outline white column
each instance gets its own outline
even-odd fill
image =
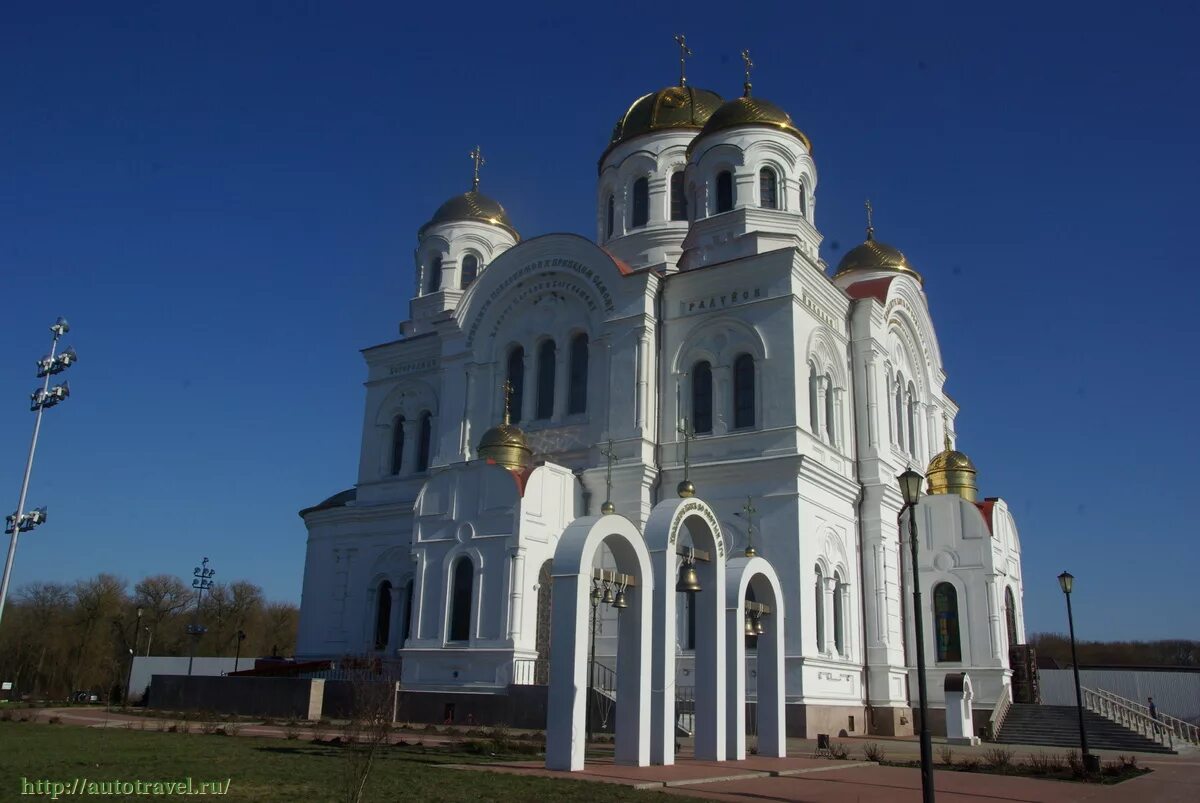
[[[401,647],[400,636],[402,632],[403,611],[401,611],[403,586],[392,586],[390,590],[391,602],[391,612],[387,637],[387,657],[395,657],[396,650]]]
[[[733,428],[732,400],[732,366],[728,364],[712,365],[713,385],[713,434],[722,434],[729,431]]]
[[[523,359],[524,364],[523,377],[521,424],[527,426],[529,422],[533,421],[536,410],[536,401],[538,386],[536,371],[537,361],[537,356],[532,348],[525,348]]]
[[[404,440],[400,475],[412,475],[415,471],[417,453],[419,448],[420,424],[419,416],[415,418],[406,416],[403,426],[404,432]]]
[[[569,339],[560,343],[556,343],[555,362],[555,386],[553,403],[552,420],[557,423],[562,421],[566,417],[569,376],[569,363],[570,343]]]
[[[821,645],[821,651],[828,654],[833,652],[835,643],[834,630],[834,621],[833,598],[837,585],[835,576],[823,577],[823,586],[822,590],[824,597],[823,611],[824,625],[824,639],[825,643]]]
[[[1000,630],[1001,622],[995,577],[987,577],[985,583],[985,591],[987,603],[988,621],[989,625],[988,630],[989,634],[991,655],[994,660],[999,661],[1001,654],[1001,635]],[[960,605],[960,642],[963,622],[967,621],[967,617],[963,616],[961,612],[966,606]],[[970,636],[969,629],[966,635]]]
[[[877,381],[876,375],[878,368],[872,351],[866,361],[865,375],[866,411],[868,444],[870,448],[878,450],[879,444]]]
[[[640,435],[644,434],[646,422],[646,405],[647,407],[649,345],[646,334],[646,327],[641,327],[637,333],[636,368],[635,430]]]
[[[817,387],[817,409],[818,431],[817,436],[823,440],[827,439],[829,430],[826,412],[826,393],[829,392],[828,384],[823,375],[818,375],[816,379]]]
[[[876,639],[879,644],[886,647],[888,643],[888,631],[887,627],[888,611],[886,592],[885,563],[884,548],[882,542],[875,542],[873,549],[875,594],[876,606],[875,616],[876,620]]]
[[[523,587],[525,552],[525,547],[517,547],[510,550],[510,602],[508,638],[516,645],[516,641],[521,637],[521,624],[523,620]]]
[[[669,218],[669,198],[667,190],[668,180],[665,176],[657,175],[648,178],[648,198],[649,208],[648,225],[661,224]]]

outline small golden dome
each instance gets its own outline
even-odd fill
[[[973,463],[967,455],[951,448],[947,439],[946,449],[935,456],[931,461],[927,470],[928,494],[942,494],[955,493],[972,503],[977,500],[976,469]]]
[[[478,221],[488,223],[503,228],[519,240],[519,234],[512,225],[504,209],[500,203],[476,190],[453,197],[441,205],[427,224],[421,228],[421,234],[431,225],[455,221]]]
[[[813,148],[810,138],[796,127],[790,115],[774,104],[761,98],[747,95],[726,102],[711,115],[698,136],[689,147],[689,153],[697,142],[705,136],[720,131],[743,126],[757,126],[782,131],[798,138],[805,146],[811,155]]]
[[[840,261],[834,276],[836,277],[855,271],[886,271],[902,273],[912,276],[923,284],[923,280],[919,273],[912,268],[904,254],[893,246],[874,240],[873,229],[869,229],[866,241],[846,253]]]
[[[616,123],[608,146],[601,158],[601,163],[607,153],[622,142],[656,131],[682,128],[701,129],[722,103],[722,98],[714,92],[689,86],[670,86],[642,96],[636,100]]]
[[[477,452],[480,459],[490,459],[497,464],[510,469],[519,469],[527,467],[531,463],[532,452],[527,443],[523,431],[515,425],[505,422],[486,431],[480,440]]]

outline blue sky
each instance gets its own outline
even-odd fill
[[[7,309],[0,327],[0,491],[15,500],[32,422],[26,401],[55,316],[68,316],[82,361],[68,374],[75,395],[47,415],[29,502],[50,507],[50,522],[21,542],[13,582],[72,579],[96,572],[186,574],[206,554],[222,579],[251,578],[275,598],[299,600],[305,532],[296,512],[355,481],[365,372],[357,349],[393,338],[411,295],[416,230],[445,198],[469,188],[469,148],[484,145],[483,189],[502,201],[524,236],[563,230],[592,236],[595,168],[614,121],[635,97],[676,80],[675,33],[683,29],[694,48],[690,81],[730,97],[740,91],[740,49],[753,52],[755,93],[782,105],[812,138],[820,177],[816,213],[829,263],[862,238],[862,199],[872,197],[879,238],[903,249],[924,275],[959,416],[960,445],[978,464],[982,492],[1008,498],[1022,531],[1028,630],[1065,630],[1065,613],[1054,575],[1066,567],[1075,573],[1078,632],[1084,638],[1198,637],[1194,593],[1195,483],[1197,372],[1190,354],[1200,327],[1184,305],[1200,297],[1194,254],[1198,78],[1191,37],[1199,16],[1185,4],[935,4],[791,3],[735,6],[705,2],[653,9],[462,4],[444,7],[362,3],[36,4],[8,8],[0,32],[0,295]]]

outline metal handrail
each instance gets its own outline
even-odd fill
[[[1084,707],[1151,740],[1173,749],[1174,734],[1159,721],[1136,709],[1137,704],[1109,693],[1103,694],[1096,690],[1083,687],[1082,691],[1084,700]]]
[[[1151,718],[1148,706],[1135,701],[1127,699],[1107,690],[1096,688],[1096,693],[1106,698],[1138,711],[1145,716],[1157,721],[1160,727],[1166,730],[1176,738],[1193,745],[1200,746],[1200,726],[1191,723],[1159,711]]]

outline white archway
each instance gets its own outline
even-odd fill
[[[763,557],[736,557],[727,563],[726,608],[726,625],[729,638],[727,677],[729,688],[727,696],[727,757],[732,760],[744,760],[746,756],[745,715],[746,690],[745,673],[745,643],[743,625],[746,615],[746,596],[748,590],[753,590],[756,602],[768,606],[771,612],[765,617],[765,632],[757,638],[757,696],[758,756],[786,758],[784,648],[785,616],[781,584],[773,567]]]
[[[651,703],[651,762],[670,766],[675,760],[675,682],[676,660],[675,633],[677,609],[676,580],[680,565],[679,544],[681,533],[690,537],[693,546],[708,553],[708,561],[697,561],[695,565],[701,588],[695,597],[697,638],[695,653],[695,713],[694,754],[697,759],[723,761],[726,757],[726,710],[723,702],[726,692],[725,567],[726,549],[717,517],[707,504],[696,498],[663,500],[652,510],[645,527],[645,542],[649,549],[654,569],[654,628]]]
[[[601,546],[607,546],[614,556],[618,572],[633,577],[635,583],[626,589],[627,608],[622,611],[618,637],[616,681],[615,763],[645,766],[650,763],[650,722],[643,714],[650,686],[651,596],[654,586],[650,556],[636,526],[621,515],[579,517],[563,532],[553,558],[552,618],[547,720],[546,769],[577,771],[584,769],[588,664],[588,642],[591,580]]]

